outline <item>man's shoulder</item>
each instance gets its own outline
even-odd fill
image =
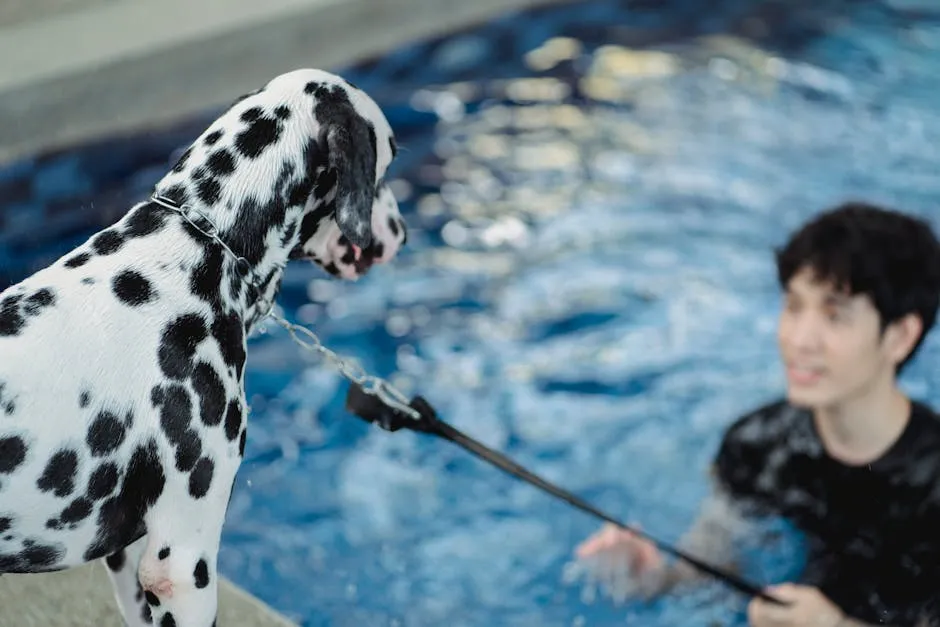
[[[773,443],[781,443],[784,439],[785,434],[794,432],[795,427],[806,425],[810,415],[808,411],[790,404],[785,398],[778,398],[760,405],[739,416],[726,428],[723,438],[723,445],[734,444],[758,446]]]
[[[808,435],[811,444],[808,413],[792,405],[784,399],[775,399],[758,406],[737,417],[725,430],[719,448],[714,457],[710,472],[717,488],[734,498],[736,502],[747,505],[748,511],[754,512],[770,507],[775,500],[778,483],[775,476],[779,465],[789,458],[795,446],[808,439],[802,435]]]

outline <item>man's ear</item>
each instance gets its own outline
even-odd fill
[[[347,115],[337,116],[323,131],[322,144],[326,149],[329,169],[336,175],[335,209],[335,220],[340,230],[351,243],[362,249],[368,248],[372,240],[371,218],[376,186],[376,147],[375,132],[371,125],[349,106]]]
[[[884,345],[890,358],[896,363],[903,361],[910,353],[923,332],[923,324],[920,316],[914,313],[909,313],[889,325],[885,332]]]

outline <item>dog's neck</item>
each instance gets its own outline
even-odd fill
[[[171,187],[161,192],[158,185],[150,202],[179,215],[181,223],[205,250],[203,264],[210,268],[220,263],[221,283],[217,286],[219,298],[237,311],[244,321],[246,331],[250,331],[271,309],[280,287],[284,269],[289,259],[290,252],[297,243],[304,204],[293,205],[278,200],[262,204],[249,195],[239,203],[221,200],[208,205],[197,198],[181,201],[179,190]]]

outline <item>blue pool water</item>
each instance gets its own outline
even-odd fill
[[[669,541],[678,538],[705,492],[705,470],[725,424],[783,389],[773,338],[778,298],[770,252],[791,228],[832,203],[858,197],[940,219],[940,109],[940,12],[932,2],[594,1],[514,14],[439,40],[418,43],[340,72],[376,96],[398,133],[403,149],[391,175],[411,232],[410,245],[393,266],[380,268],[356,285],[329,280],[313,267],[291,267],[279,301],[288,316],[314,327],[326,344],[434,403],[446,421],[622,518],[636,520]],[[654,603],[616,605],[565,577],[573,546],[596,528],[595,521],[502,474],[446,442],[405,432],[388,434],[351,418],[343,409],[346,387],[336,374],[297,350],[280,331],[253,338],[246,380],[252,408],[246,459],[231,502],[221,559],[223,573],[303,625],[461,626],[741,625],[745,600],[717,584]],[[0,170],[0,288],[53,260],[142,198],[181,148],[218,112],[178,125],[29,159]],[[761,583],[783,580],[799,568],[799,541],[781,524],[778,542],[748,551],[747,575]],[[940,341],[933,335],[903,379],[908,391],[930,402],[940,403],[928,376],[940,367]]]

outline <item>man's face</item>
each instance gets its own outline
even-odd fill
[[[834,288],[831,284],[816,281],[811,270],[805,269],[793,276],[786,290],[784,306],[779,320],[778,341],[782,359],[786,369],[788,398],[793,404],[814,408],[830,408],[865,394],[886,376],[893,377],[896,351],[888,347],[880,328],[880,318],[870,298],[865,295],[851,296]]]

